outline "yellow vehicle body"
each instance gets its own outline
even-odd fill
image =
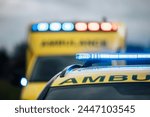
[[[37,98],[39,94],[42,90],[46,83],[47,82],[30,82],[30,78],[32,74],[32,72],[34,68],[35,63],[38,57],[50,56],[69,55],[74,55],[75,53],[82,52],[90,52],[111,51],[120,51],[125,50],[125,46],[126,30],[124,24],[120,23],[118,23],[118,31],[114,32],[101,32],[103,31],[97,32],[92,32],[88,31],[84,32],[76,32],[78,31],[69,32],[29,32],[28,39],[27,59],[26,67],[26,76],[29,81],[27,86],[22,88],[21,99],[37,99]]]
[[[27,87],[23,89],[22,93],[21,97],[22,95],[22,99],[36,99],[34,98],[39,96],[39,91],[41,91],[44,87],[46,83],[47,82],[36,82],[38,83],[34,82],[30,82]]]

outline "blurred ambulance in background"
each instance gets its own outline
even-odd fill
[[[21,97],[21,99],[37,99],[37,98],[41,91],[49,80],[57,73],[67,66],[71,64],[75,64],[80,63],[74,59],[74,55],[77,53],[82,52],[97,52],[110,51],[117,52],[124,51],[125,49],[126,33],[126,29],[124,24],[122,23],[106,22],[74,22],[76,23],[68,22],[49,22],[51,23],[43,22],[39,22],[41,23],[36,23],[31,25],[31,28],[28,35],[28,42],[26,68],[26,78],[22,78],[21,81],[21,85],[24,86],[22,90]]]

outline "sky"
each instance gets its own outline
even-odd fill
[[[6,48],[8,52],[12,52],[14,47],[18,44],[24,41],[26,41],[29,26],[31,23],[44,21],[52,22],[50,21],[101,21],[102,17],[106,16],[107,17],[109,21],[115,21],[124,22],[126,25],[128,30],[127,43],[130,44],[141,45],[147,47],[150,45],[150,0],[0,0],[0,49],[2,48]]]

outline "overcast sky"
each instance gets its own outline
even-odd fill
[[[10,52],[16,44],[26,40],[28,28],[29,24],[40,21],[80,21],[80,20],[85,21],[100,21],[103,16],[105,16],[109,18],[109,20],[118,21],[124,22],[127,25],[128,29],[128,38],[127,43],[138,44],[144,45],[145,46],[149,46],[150,44],[150,0],[0,0],[0,48],[5,47]]]

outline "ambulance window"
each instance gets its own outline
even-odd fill
[[[47,81],[59,72],[63,70],[63,69],[69,65],[74,64],[79,64],[79,62],[73,58],[75,57],[73,56],[50,56],[48,57],[39,57],[37,60],[35,65],[31,76],[30,81]]]

